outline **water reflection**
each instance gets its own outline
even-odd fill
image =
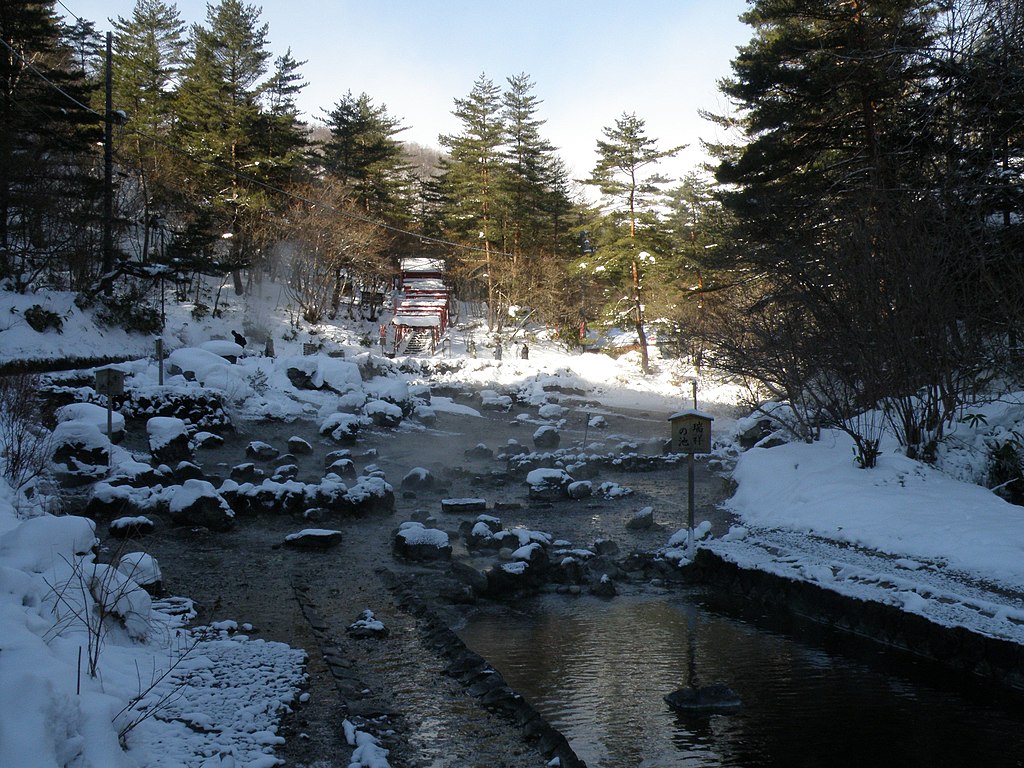
[[[994,703],[987,696],[958,692],[953,684],[904,663],[904,669],[885,668],[813,642],[802,641],[706,610],[691,598],[621,597],[611,601],[546,596],[519,610],[489,610],[473,617],[460,632],[467,645],[485,657],[561,731],[591,768],[703,766],[1018,766],[1024,764],[1024,711],[1018,701]],[[723,682],[738,692],[745,706],[735,713],[683,717],[667,708],[661,696],[685,684]]]

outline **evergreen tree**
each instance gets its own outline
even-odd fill
[[[744,145],[716,147],[718,180],[732,189],[722,198],[737,217],[737,268],[756,278],[737,299],[739,311],[731,317],[732,335],[721,364],[758,377],[784,393],[808,421],[823,419],[851,432],[864,466],[872,466],[877,450],[877,424],[865,424],[857,415],[866,407],[881,406],[910,452],[930,449],[964,397],[963,382],[973,380],[981,349],[990,346],[973,334],[980,326],[962,321],[973,301],[961,276],[973,247],[957,206],[948,205],[960,194],[944,183],[950,167],[960,163],[941,116],[952,106],[941,93],[943,57],[935,44],[937,3],[920,0],[756,0],[744,18],[755,34],[733,62],[733,76],[721,84],[738,109],[734,117],[719,121],[746,134]]]
[[[502,97],[502,110],[505,127],[504,171],[502,175],[501,193],[505,235],[503,241],[511,257],[503,289],[513,303],[536,303],[538,289],[551,282],[552,257],[572,252],[568,218],[572,207],[568,192],[568,175],[552,144],[542,137],[540,130],[545,123],[536,116],[541,101],[533,94],[534,84],[527,74],[522,73],[507,79],[508,87]]]
[[[943,168],[947,185],[945,195],[949,207],[967,201],[987,258],[970,262],[976,269],[964,273],[964,279],[979,287],[978,306],[986,308],[988,320],[997,326],[1006,328],[1014,344],[1024,322],[1023,288],[1019,254],[1024,250],[1024,181],[1020,172],[1024,165],[1024,32],[1024,9],[1020,4],[997,0],[983,0],[973,15],[952,9],[946,13],[945,48],[950,54],[941,93],[952,94],[942,111],[950,155]]]
[[[5,4],[0,17],[0,275],[11,278],[19,289],[39,280],[62,287],[87,285],[99,268],[95,238],[99,213],[99,184],[97,180],[95,146],[102,136],[101,121],[88,107],[91,88],[50,2],[18,2]]]
[[[356,204],[367,213],[379,214],[393,220],[405,219],[408,215],[403,209],[409,200],[411,180],[410,167],[405,160],[402,144],[395,137],[405,129],[397,118],[391,117],[385,105],[376,106],[366,92],[356,96],[349,90],[326,115],[331,138],[323,144],[323,164],[325,172],[350,190]]]
[[[634,114],[624,113],[613,126],[602,129],[606,140],[597,140],[598,160],[587,183],[597,186],[606,202],[605,215],[598,229],[598,246],[602,281],[608,283],[616,304],[622,301],[619,292],[625,285],[629,285],[628,308],[638,338],[643,372],[649,372],[649,357],[643,296],[643,273],[645,268],[657,264],[668,255],[669,247],[665,232],[658,220],[656,204],[662,195],[661,188],[669,180],[650,171],[662,159],[673,156],[684,147],[679,146],[663,150],[657,148],[657,140],[646,135],[645,122]]]
[[[160,223],[161,214],[166,215],[174,198],[173,187],[179,160],[168,147],[174,112],[174,92],[184,50],[184,26],[175,7],[160,0],[137,0],[129,19],[119,17],[113,24],[113,100],[115,108],[126,112],[129,120],[127,139],[120,147],[119,156],[123,166],[134,171],[137,190],[137,217],[142,225],[141,255],[144,260],[150,256],[152,232]]]
[[[709,311],[723,291],[738,277],[729,270],[730,263],[720,255],[729,250],[729,218],[716,196],[712,183],[699,173],[689,173],[668,193],[667,210],[663,224],[669,235],[671,246],[669,258],[663,260],[659,292],[651,298],[652,310],[669,325],[660,336],[667,342],[674,342],[678,354],[689,358],[699,371],[703,363]]]
[[[503,168],[501,150],[505,134],[505,126],[502,118],[500,89],[485,75],[480,75],[467,98],[456,99],[453,113],[462,123],[462,133],[440,136],[440,143],[450,152],[444,163],[440,183],[444,212],[445,234],[468,245],[480,254],[480,258],[468,265],[470,277],[483,276],[486,284],[490,327],[494,327],[503,313],[499,311],[498,300],[507,305],[507,297],[499,298],[495,271],[498,265],[494,254],[503,252],[500,236],[499,193]]]
[[[310,161],[310,143],[305,123],[301,119],[296,99],[306,85],[298,70],[306,63],[295,60],[290,49],[275,59],[273,72],[263,88],[262,97],[264,104],[256,130],[257,146],[269,160],[266,168],[259,168],[254,176],[279,188],[304,181],[308,175]]]
[[[257,257],[252,235],[267,203],[264,189],[250,181],[262,163],[270,161],[257,139],[261,119],[260,100],[270,55],[267,45],[268,25],[259,23],[260,9],[236,0],[223,0],[217,5],[208,5],[207,26],[193,25],[178,101],[180,142],[189,154],[206,163],[195,168],[193,199],[212,201],[214,220],[220,232],[209,232],[211,238],[219,236],[228,244],[223,260],[232,273],[236,294],[245,293],[240,271]]]

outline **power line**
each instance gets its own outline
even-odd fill
[[[455,242],[414,232],[344,210],[324,201],[311,199],[282,189],[243,172],[212,161],[196,157],[184,149],[134,127],[132,131],[141,137],[154,142],[198,164],[204,165],[253,184],[267,190],[310,205],[319,205],[345,217],[375,226],[394,233],[404,235],[426,243],[501,257],[512,257],[509,253]],[[48,85],[78,107],[95,116],[100,120],[107,121],[107,117],[77,100],[49,79],[5,40],[0,37],[0,42],[13,54],[21,60],[27,68]]]
[[[69,15],[77,21],[81,21],[85,19],[82,17],[75,13],[69,8],[60,0],[56,0],[57,4],[61,6]]]

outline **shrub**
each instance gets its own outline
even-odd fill
[[[62,318],[55,312],[44,309],[40,304],[35,304],[27,309],[24,313],[25,320],[33,330],[41,333],[51,328],[55,330],[59,333],[62,333]]]
[[[162,322],[159,310],[149,305],[141,291],[129,289],[125,294],[100,297],[95,316],[99,322],[109,327],[119,327],[129,331],[135,331],[146,334],[155,334],[162,330]]]
[[[40,423],[41,400],[39,396],[41,378],[37,375],[19,374],[0,378],[0,469],[4,478],[15,492],[21,493],[38,478],[47,474],[51,452],[51,435]]]
[[[1018,436],[999,443],[990,443],[988,449],[988,487],[1011,503],[1024,506],[1024,448]]]

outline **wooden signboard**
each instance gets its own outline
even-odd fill
[[[95,388],[97,393],[105,395],[109,397],[123,394],[124,390],[124,380],[125,376],[124,372],[115,368],[100,368],[95,370]]]
[[[670,449],[673,453],[704,454],[711,452],[711,423],[714,417],[695,410],[688,410],[674,414],[669,417],[671,428],[671,442]]]

